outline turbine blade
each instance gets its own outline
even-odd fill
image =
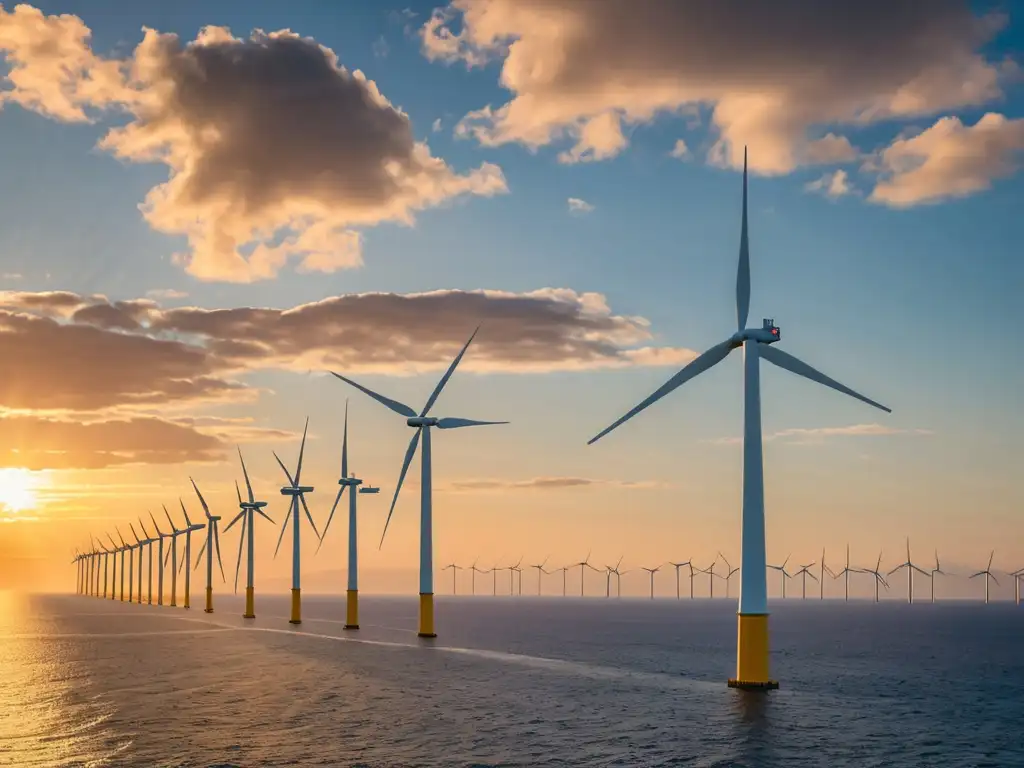
[[[508,424],[508,421],[483,421],[451,417],[447,417],[438,420],[436,426],[440,429],[446,429],[485,425],[493,425]]]
[[[226,534],[238,521],[244,517],[246,510],[241,510],[229,523],[224,530]],[[245,526],[243,524],[243,532]]]
[[[245,481],[247,486],[247,490],[250,503],[254,502],[255,500],[249,476],[248,477],[247,469],[242,456],[240,449],[236,446],[239,456]],[[240,497],[238,501],[242,501]]]
[[[156,521],[151,510],[147,510],[150,515],[151,519],[153,523],[158,536],[162,534]],[[165,513],[166,511],[166,507],[164,507]],[[168,518],[169,520],[169,515]]]
[[[173,522],[165,505],[163,507],[166,516],[171,527],[172,531],[177,531],[177,529]]]
[[[195,565],[193,568],[194,570],[198,568],[200,564],[207,545],[205,537],[198,552],[198,553]]]
[[[166,567],[171,555],[171,547],[167,547],[165,553],[163,565]]]
[[[307,415],[302,440],[300,446],[300,451],[298,459],[297,469],[295,475],[295,485],[299,484],[300,480],[304,450],[308,428],[308,423],[309,419]]]
[[[279,465],[285,474],[291,486],[296,486],[297,484],[281,460],[277,455],[276,452],[272,452]]]
[[[428,399],[423,409],[419,415],[424,417],[429,410],[435,403],[439,395],[450,378],[479,330],[478,326],[458,354],[454,359],[438,383]]]
[[[346,397],[345,408],[342,454],[341,475],[342,478],[348,478],[348,463],[347,440],[348,403],[348,399]],[[338,497],[340,500],[340,491]]]
[[[222,575],[222,581],[226,584],[226,577],[223,570],[223,566],[221,556],[221,552],[219,544],[219,532],[217,526],[214,524],[213,533],[213,537],[216,550],[217,560],[220,571]]]
[[[260,515],[267,520],[272,523],[274,523],[273,519],[267,514],[260,509],[255,509],[256,513]]]
[[[739,343],[729,339],[710,348],[688,364],[671,378],[661,387],[615,422],[587,442],[588,446],[593,443],[683,384],[722,361]]]
[[[891,414],[891,409],[858,393],[824,374],[790,354],[770,345],[760,345],[759,350],[764,359],[779,367],[845,394]]]
[[[745,146],[744,152],[742,203],[741,234],[736,286],[737,331],[744,330],[748,316],[751,287],[750,280],[747,204],[747,150]]]
[[[243,504],[242,503],[242,496],[240,492],[240,488],[237,482],[237,480],[235,480],[236,492],[239,505]]]
[[[416,452],[420,438],[421,429],[417,429],[412,439],[409,444],[398,481],[390,510],[385,525],[379,547],[382,546],[383,541],[394,510],[397,499],[409,467]]]
[[[238,580],[244,542],[246,534],[246,530],[247,526],[243,525],[241,529],[241,534],[239,540],[238,553],[236,567],[236,572],[234,584],[234,591],[237,595]]]
[[[202,495],[195,483],[193,479],[190,476],[190,480],[194,488],[201,503],[201,505],[207,518],[211,517],[210,513],[209,508]]]
[[[316,552],[318,552],[324,541],[335,512],[340,501],[347,486],[342,485],[339,489],[336,499],[326,522],[324,531],[320,538],[320,543],[317,548]]]
[[[308,521],[319,539],[322,538],[317,528],[306,503],[304,495],[298,496]]]
[[[274,558],[276,558],[282,542],[283,538],[290,516],[294,510],[294,497],[292,497],[288,511],[284,517],[277,544],[275,549]]]
[[[375,392],[335,372],[331,372],[334,376],[356,388],[393,411],[408,418],[415,417],[417,414],[413,409],[399,402],[386,397]]]
[[[991,571],[991,568],[994,556],[994,550],[993,550],[990,555],[990,560],[989,558],[987,569],[985,569]]]

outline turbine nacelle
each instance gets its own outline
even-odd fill
[[[338,485],[342,486],[353,487],[361,485],[364,481],[358,478],[354,477],[344,477],[338,480]]]
[[[310,486],[288,486],[280,488],[280,492],[282,495],[295,497],[300,496],[306,493],[310,493],[314,491],[314,488]]]
[[[764,344],[771,344],[777,342],[781,339],[781,335],[780,328],[774,324],[774,319],[764,318],[762,328],[748,328],[737,332],[731,339],[738,344],[742,344],[746,340],[752,340]]]
[[[366,486],[368,487],[363,487],[358,489],[358,493],[363,494],[377,494],[381,491],[379,487],[370,487]]]
[[[434,417],[418,416],[407,418],[407,425],[414,428],[431,427],[437,426],[438,422],[438,419]]]
[[[239,505],[241,509],[246,510],[250,510],[257,511],[268,505],[268,502],[262,501],[248,502],[242,501]]]

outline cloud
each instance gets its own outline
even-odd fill
[[[691,155],[688,147],[683,139],[677,139],[673,148],[670,153],[671,156],[678,159],[686,159]]]
[[[432,124],[432,132],[438,132],[442,130],[442,118],[436,118]]]
[[[90,30],[74,15],[46,16],[30,6],[18,5],[13,12],[0,11],[0,50],[10,66],[4,99],[58,120],[82,122],[99,110],[116,109],[128,114],[128,122],[105,133],[98,145],[126,161],[164,164],[169,170],[168,181],[151,189],[140,209],[151,226],[164,233],[187,236],[191,250],[176,259],[199,279],[244,282],[273,278],[286,264],[297,260],[299,271],[329,272],[361,265],[362,230],[382,222],[414,223],[414,213],[466,195],[490,196],[508,191],[501,169],[489,162],[461,175],[415,140],[408,115],[393,105],[362,72],[344,69],[332,50],[285,30],[236,38],[224,27],[206,27],[187,45],[176,36],[148,29],[132,55],[124,60],[98,58],[89,46]]]
[[[23,279],[23,275],[19,273],[3,273],[0,277],[0,279],[11,281],[17,281]]]
[[[819,193],[830,198],[835,199],[850,194],[855,190],[850,186],[848,175],[845,170],[840,169],[825,174],[817,180],[810,182],[805,185],[805,190]]]
[[[873,423],[834,427],[802,428],[790,428],[763,435],[763,441],[781,440],[794,444],[817,444],[830,437],[894,436],[898,435],[929,436],[935,434],[932,430],[916,428],[896,428]],[[742,444],[742,437],[717,438],[709,442],[723,445]]]
[[[569,213],[584,214],[594,211],[594,206],[584,200],[577,198],[571,197],[567,199]]]
[[[188,297],[188,293],[186,292],[174,289],[153,289],[146,292],[146,297],[156,300],[166,300],[183,299]]]
[[[525,293],[449,290],[409,294],[379,293],[349,294],[284,309],[248,307],[211,309],[195,307],[164,308],[151,299],[111,301],[104,297],[61,292],[0,292],[0,357],[19,363],[8,368],[0,385],[0,409],[69,411],[130,410],[134,412],[220,402],[251,402],[259,393],[244,383],[245,374],[262,369],[282,369],[301,372],[330,369],[352,373],[408,374],[445,368],[476,325],[484,325],[463,365],[467,369],[486,372],[545,372],[642,365],[681,365],[694,357],[692,350],[652,345],[653,335],[645,318],[613,314],[602,294],[547,288]]]
[[[745,144],[750,146],[752,171],[784,174],[799,165],[852,159],[856,153],[845,138],[827,132],[831,127],[909,118],[985,103],[1002,96],[1001,82],[1016,65],[986,58],[979,50],[1007,24],[1004,15],[975,16],[963,0],[849,0],[839,3],[813,3],[797,0],[752,4],[738,0],[700,0],[672,3],[661,0],[634,0],[626,6],[619,0],[451,0],[420,28],[423,51],[429,59],[478,66],[500,60],[500,84],[512,94],[506,103],[469,112],[461,122],[462,133],[489,147],[516,141],[531,148],[570,142],[558,158],[565,163],[613,157],[629,144],[623,126],[652,122],[659,114],[678,114],[708,105],[719,139],[709,152],[711,161],[739,168]]]
[[[441,488],[457,492],[525,490],[551,490],[597,486],[627,489],[651,489],[668,487],[663,483],[651,481],[626,481],[573,477],[538,477],[522,480],[478,479],[451,481]]]
[[[381,35],[373,42],[372,49],[373,55],[377,58],[386,58],[390,51],[390,47],[385,38]]]
[[[880,153],[879,157],[868,167],[876,167],[882,172],[882,177],[868,199],[894,207],[904,207],[967,196],[990,188],[994,180],[1011,176],[1018,170],[1024,151],[1024,119],[1009,119],[998,113],[987,113],[972,126],[966,126],[957,117],[943,117],[926,130],[914,136],[897,139]]]

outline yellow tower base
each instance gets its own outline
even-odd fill
[[[358,590],[347,590],[346,618],[346,622],[343,629],[348,630],[359,630],[358,613]]]
[[[301,589],[291,589],[291,617],[288,623],[295,624],[301,624]]]
[[[157,602],[158,606],[162,606],[163,604],[163,596],[162,592],[158,594],[158,598]],[[173,606],[173,602],[171,605]]]
[[[170,607],[177,607],[176,602],[176,597],[172,595],[170,602]]]
[[[254,609],[254,587],[246,587],[245,604],[245,613],[243,614],[243,618],[251,619],[255,618]]]
[[[433,593],[420,593],[419,631],[418,636],[422,638],[433,638],[437,636],[434,630],[434,612]]]
[[[204,610],[207,613],[213,613],[213,596],[212,587],[206,587],[206,606]]]
[[[186,592],[184,599],[183,608],[185,609],[189,609],[190,607],[190,601],[188,593]]]
[[[779,688],[779,683],[769,678],[769,647],[768,614],[753,615],[738,614],[737,669],[736,678],[728,680],[729,687],[753,690],[772,690]]]

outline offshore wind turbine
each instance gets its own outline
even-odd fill
[[[349,488],[348,523],[348,549],[346,607],[346,621],[343,629],[354,630],[359,629],[358,609],[358,570],[357,499],[359,494],[379,494],[379,487],[362,486],[363,480],[350,473],[348,465],[347,429],[348,415],[348,400],[346,399],[342,449],[341,476],[338,482],[339,490],[316,551],[322,547],[334,514],[346,488]]]
[[[147,604],[152,605],[152,592],[153,560],[152,545],[156,539],[155,539],[148,534],[140,515],[139,520],[145,538],[141,543],[146,546],[145,549],[148,554],[147,565],[147,570],[148,574],[147,581]],[[141,605],[142,599],[142,553],[140,550],[140,565],[139,602]]]
[[[193,480],[190,478],[199,499],[207,520],[206,529],[207,533],[206,538],[199,550],[194,568],[198,568],[205,550],[206,554],[206,581],[205,604],[204,612],[213,614],[212,588],[213,564],[213,555],[215,550],[217,560],[222,576],[222,581],[227,582],[223,570],[219,541],[218,523],[222,517],[212,515],[206,502]]]
[[[475,577],[477,573],[484,574],[488,573],[490,569],[479,569],[476,564],[480,558],[477,558],[470,567],[471,573],[472,573],[471,580],[471,594],[475,596]]]
[[[1024,568],[1023,568],[1008,574],[1014,579],[1015,589],[1015,603],[1018,607],[1021,602],[1021,596],[1020,581],[1024,573]]]
[[[165,534],[160,530],[156,520],[151,511],[149,513],[158,537],[158,596],[158,605],[162,607],[163,603],[164,587],[163,583],[164,573],[164,538],[174,535],[170,533]],[[164,508],[166,513],[166,506]]]
[[[300,503],[307,519],[318,539],[320,535],[316,527],[305,500],[304,494],[314,492],[314,487],[300,485],[303,454],[308,428],[308,416],[305,425],[294,479],[277,454],[273,454],[290,484],[280,488],[281,494],[290,498],[289,511],[285,514],[274,557],[278,552],[289,520],[293,521],[291,611],[289,624],[301,624],[300,541]]]
[[[614,567],[610,566],[605,566],[606,570],[606,597],[610,597],[610,584],[612,574],[616,575],[617,588],[617,596],[621,597],[621,575],[619,568],[624,557],[621,555]]]
[[[141,605],[142,561],[142,541],[134,529],[133,524],[129,523],[130,530],[136,541],[136,543],[130,547],[131,551],[138,547],[139,553],[138,582],[138,601]],[[134,551],[130,552],[129,573],[129,602],[133,602],[133,591],[135,583],[134,564],[135,562]]]
[[[833,575],[834,579],[844,575],[845,579],[845,601],[849,602],[849,581],[850,573],[854,572],[858,572],[857,569],[851,569],[850,565],[849,544],[846,545],[846,563],[844,569],[838,573]]]
[[[931,587],[931,602],[935,603],[935,575],[946,575],[946,573],[941,570],[938,556],[936,549],[935,554],[935,568],[932,569],[930,573]]]
[[[669,562],[668,564],[675,568],[675,576],[677,600],[680,599],[680,582],[679,573],[681,567],[690,566],[692,573],[692,565],[690,565],[690,561],[680,562],[681,563]],[[691,600],[692,598],[692,589],[691,591]]]
[[[654,600],[654,575],[660,570],[662,566],[660,565],[654,568],[641,567],[641,569],[649,573],[650,579],[650,599]]]
[[[463,567],[458,565],[453,562],[453,563],[443,567],[442,571],[451,569],[453,576],[453,590],[452,594],[455,595],[457,594],[456,582],[457,570],[463,569]]]
[[[421,460],[420,576],[420,602],[418,636],[426,638],[437,637],[434,628],[432,504],[431,427],[443,430],[484,425],[504,424],[509,422],[482,421],[452,417],[438,418],[427,415],[479,330],[478,326],[437,384],[418,416],[411,407],[374,392],[339,374],[332,372],[334,376],[354,387],[396,413],[406,418],[406,425],[416,430],[409,444],[396,487],[392,503],[381,539],[382,544],[406,474],[413,459],[422,435],[423,449]]]
[[[978,572],[968,577],[972,579],[979,576],[985,576],[985,596],[984,601],[986,605],[990,602],[990,580],[995,582],[998,586],[999,583],[991,571],[992,562],[994,557],[994,549],[990,555],[990,557],[986,569]]]
[[[182,535],[187,535],[188,520],[183,501],[179,496],[179,503],[186,518],[186,529],[178,529],[174,523],[165,505],[163,506],[168,522],[173,532],[170,534],[171,542],[170,552],[167,554],[171,561],[171,584],[170,607],[176,607],[177,589],[176,591],[178,566],[177,543],[178,537]]]
[[[794,577],[784,569],[791,555],[788,555],[781,565],[767,565],[767,568],[778,570],[782,576],[782,598],[785,599],[786,595],[786,579]]]
[[[837,575],[826,565],[825,558],[825,549],[823,548],[822,553],[822,557],[820,562],[819,599],[823,601],[824,595],[824,579],[826,574],[835,579]]]
[[[119,550],[120,558],[120,572],[119,599],[123,602],[125,598],[125,592],[124,588],[125,582],[125,559],[126,553],[130,553],[131,547],[125,541],[118,528],[116,526],[114,530],[118,533],[118,537],[121,543]]]
[[[589,568],[597,573],[599,570],[589,563],[590,551],[584,561],[571,564],[571,567],[579,566],[581,569],[581,597],[584,597],[585,573],[585,568]]]
[[[538,565],[537,564],[529,565],[528,567],[537,569],[537,576],[538,580],[537,595],[541,596],[541,586],[542,574],[548,573],[544,567],[551,555],[545,557],[544,561]]]
[[[717,556],[716,559],[711,562],[710,566],[706,569],[698,569],[703,573],[709,574],[709,599],[713,599],[713,591],[714,568],[717,562]]]
[[[186,523],[186,528],[184,529],[185,541],[185,551],[182,563],[179,567],[179,571],[184,566],[184,595],[183,608],[187,610],[190,609],[190,588],[191,560],[191,536],[193,532],[204,529],[207,525],[199,523],[192,524],[183,503],[181,504]],[[204,509],[209,517],[205,501],[199,491],[194,482],[190,479]]]
[[[729,562],[719,550],[719,556],[724,560],[726,567],[726,576],[722,577],[726,583],[726,597],[729,598],[729,587],[731,578],[740,568],[732,568]]]
[[[766,567],[765,522],[759,364],[761,358],[777,366],[848,395],[890,413],[888,408],[856,392],[793,356],[772,346],[780,340],[780,330],[771,319],[764,319],[761,328],[746,328],[751,289],[747,215],[747,152],[744,148],[744,160],[741,231],[736,286],[736,332],[723,341],[713,346],[688,364],[651,395],[588,442],[592,443],[666,395],[723,360],[735,349],[742,347],[744,352],[744,410],[741,560],[741,582],[738,613],[737,675],[728,684],[733,687],[761,689],[779,687],[769,674],[769,645]]]
[[[874,600],[877,604],[879,601],[879,584],[883,585],[888,591],[889,587],[889,584],[880,572],[880,565],[882,557],[882,552],[880,552],[875,569],[861,569],[861,572],[873,575],[875,580],[874,587]]]
[[[907,537],[907,560],[890,571],[887,575],[890,575],[906,567],[908,575],[908,603],[913,603],[913,574],[915,570],[925,576],[929,575],[924,570],[912,563],[910,552],[909,537]]]
[[[497,575],[500,570],[503,570],[496,564],[489,569],[492,574],[492,597],[497,595],[496,587],[497,589]]]
[[[109,566],[109,551],[103,543],[97,539],[94,543],[100,547],[100,551],[102,575],[102,590],[101,597],[106,599],[108,586]]]
[[[517,574],[518,578],[517,580],[518,584],[518,596],[522,596],[522,579],[523,569],[517,564],[512,570]]]
[[[120,550],[116,542],[108,531],[107,537],[110,541],[113,548],[111,551],[111,559],[112,569],[110,589],[110,600],[116,600],[116,596],[118,576],[118,558]]]
[[[809,569],[816,563],[812,563],[802,566],[793,576],[802,576],[802,599],[806,599],[806,579],[809,575],[814,581],[819,581]]]
[[[239,508],[239,513],[230,521],[225,529],[226,534],[236,522],[241,521],[241,529],[234,587],[237,594],[238,579],[243,547],[247,541],[247,571],[244,614],[242,618],[255,619],[254,604],[254,525],[255,515],[258,514],[273,524],[275,522],[262,510],[268,502],[256,500],[240,449],[236,446],[239,456],[247,489],[247,500],[243,500],[237,481],[235,482]]]

